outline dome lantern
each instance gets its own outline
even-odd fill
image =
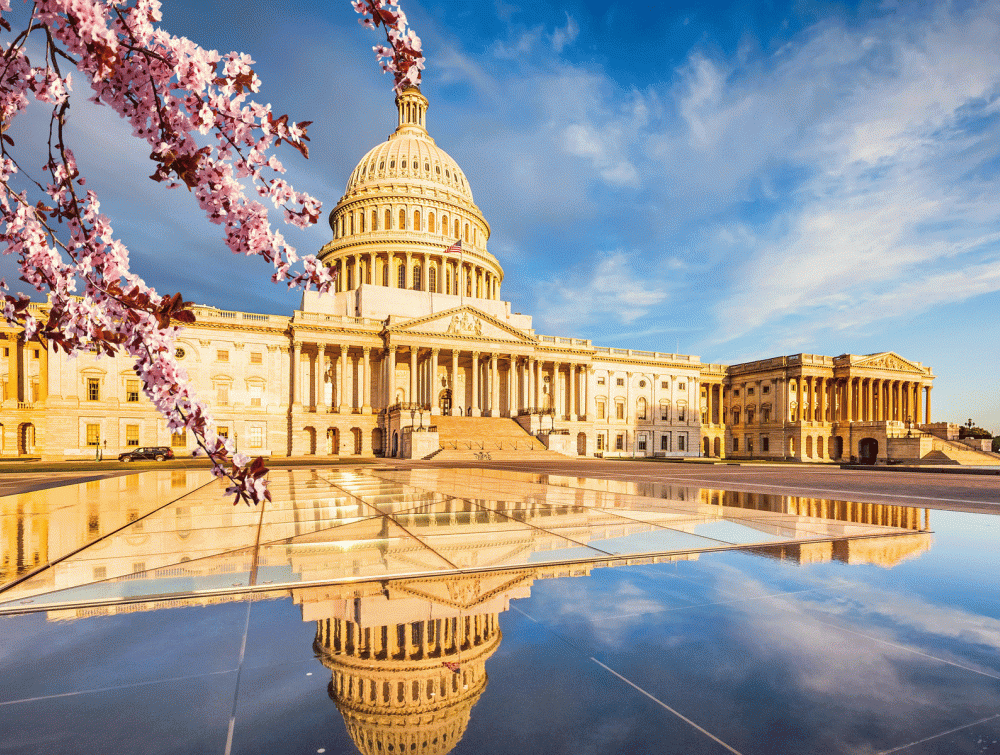
[[[396,97],[396,103],[398,111],[398,124],[396,132],[415,131],[426,134],[426,114],[428,102],[417,87],[409,87]]]

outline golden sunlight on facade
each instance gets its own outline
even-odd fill
[[[318,256],[337,271],[337,290],[331,295],[304,294],[300,308],[287,317],[196,307],[197,323],[182,329],[176,354],[200,396],[209,402],[221,432],[246,453],[276,456],[336,456],[459,459],[565,456],[786,458],[815,462],[921,460],[981,464],[1000,463],[1000,457],[956,442],[952,427],[930,424],[931,369],[893,354],[829,357],[802,354],[731,366],[702,364],[697,356],[595,346],[590,340],[537,334],[530,315],[513,312],[501,294],[504,270],[486,246],[491,233],[462,170],[427,134],[427,99],[413,87],[397,97],[398,128],[360,160],[330,218],[333,237]],[[68,357],[4,330],[0,455],[58,459],[108,457],[139,447],[171,446],[178,455],[194,451],[190,436],[170,434],[163,419],[149,405],[127,358]]]

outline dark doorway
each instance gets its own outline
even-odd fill
[[[878,454],[878,441],[871,438],[865,438],[860,441],[859,446],[859,451],[860,463],[875,465]]]
[[[834,458],[843,458],[844,441],[842,436],[837,436],[833,439],[834,441],[834,452],[833,454]]]
[[[451,389],[445,389],[440,392],[438,400],[439,405],[442,415],[446,416],[450,416],[452,403],[452,393]]]

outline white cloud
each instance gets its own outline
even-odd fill
[[[571,44],[577,37],[580,30],[576,21],[566,12],[566,26],[556,29],[551,36],[551,42],[553,47],[557,53],[561,53],[566,45]]]

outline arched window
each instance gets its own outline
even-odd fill
[[[465,241],[469,241],[469,224],[467,223],[466,222],[464,232],[465,230],[464,237]]]
[[[382,285],[389,287],[389,266],[388,262],[382,264]]]
[[[455,219],[454,224],[454,235],[456,239],[460,239],[460,221],[457,219]]]
[[[637,420],[647,420],[647,403],[645,397],[641,397],[637,401],[636,408]]]
[[[427,231],[431,233],[435,233],[435,216],[433,212],[430,212],[428,216],[428,226]]]
[[[365,215],[363,211],[359,215],[360,226],[359,230],[361,234],[365,232]]]
[[[421,290],[421,264],[414,264],[413,269],[412,278],[413,282],[412,287],[415,290]]]
[[[404,209],[399,209],[399,229],[401,230],[406,228],[406,214]]]
[[[470,275],[466,275],[466,296],[472,297],[472,280]]]
[[[386,208],[385,213],[385,220],[384,229],[388,231],[391,227],[391,210]]]
[[[431,264],[428,271],[428,290],[433,293],[437,293],[437,272],[436,265]]]
[[[420,214],[419,210],[415,210],[413,216],[413,229],[418,231],[421,230],[421,221]]]
[[[371,230],[373,231],[377,230],[377,211],[372,209],[371,218]]]
[[[406,271],[405,262],[401,261],[398,266],[398,271],[397,280],[398,288],[402,289],[406,289]]]
[[[450,268],[446,270],[445,287],[445,293],[449,294],[453,294],[452,278],[452,274]]]

